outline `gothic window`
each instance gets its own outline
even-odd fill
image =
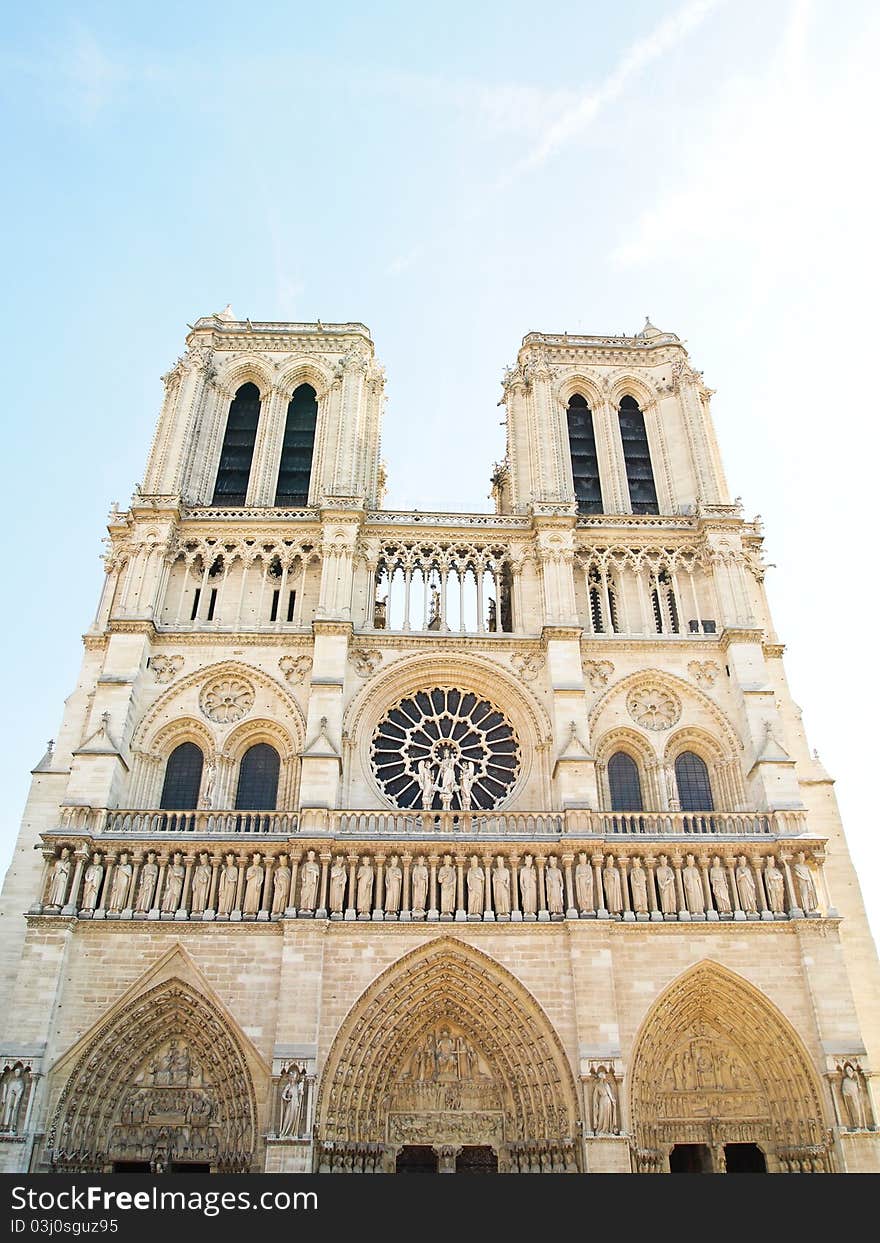
[[[656,578],[656,583],[651,592],[652,604],[656,629],[658,633],[680,633],[680,621],[673,582],[669,572],[665,569],[660,571]]]
[[[620,632],[621,628],[618,615],[617,589],[609,571],[602,572],[597,566],[591,566],[587,575],[590,617],[593,633],[604,633],[609,631]]]
[[[198,745],[192,742],[184,742],[174,749],[167,761],[160,803],[160,808],[164,810],[194,810],[197,806],[203,767],[203,754]]]
[[[276,810],[280,762],[279,754],[270,744],[258,743],[248,749],[241,760],[235,807],[239,810]]]
[[[218,470],[213,500],[213,505],[241,505],[245,503],[260,413],[260,392],[253,383],[247,383],[240,387],[230,406]]]
[[[659,509],[649,447],[643,414],[634,398],[626,396],[621,399],[619,410],[619,423],[632,511],[637,514],[658,513]]]
[[[608,774],[611,799],[611,811],[643,811],[643,804],[638,766],[631,756],[624,752],[616,752],[608,761]]]
[[[582,513],[602,513],[603,505],[592,412],[583,396],[575,392],[569,401],[567,415],[573,480],[578,511]]]
[[[715,810],[707,765],[699,755],[689,751],[684,751],[676,758],[674,767],[681,810],[685,812],[705,812]]]
[[[315,389],[311,385],[303,384],[295,390],[288,405],[275,500],[275,506],[305,505],[308,501],[318,405]]]

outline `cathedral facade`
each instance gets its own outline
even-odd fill
[[[198,320],[170,372],[146,472],[128,508],[109,515],[105,582],[57,740],[38,764],[1,903],[0,1169],[8,1171],[685,1172],[880,1171],[880,1135],[871,1076],[880,1063],[880,974],[829,776],[807,745],[763,592],[762,531],[729,496],[709,411],[711,395],[678,337],[648,325],[634,338],[529,334],[503,380],[508,447],[491,480],[494,514],[384,510],[380,439],[384,375],[363,324],[240,323],[227,311]]]

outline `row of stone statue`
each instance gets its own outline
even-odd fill
[[[788,855],[758,855],[729,858],[688,855],[666,856],[564,855],[561,866],[556,855],[437,856],[338,854],[307,852],[304,859],[228,852],[223,859],[203,851],[196,856],[174,852],[160,859],[154,850],[141,857],[124,850],[105,864],[102,852],[79,853],[72,882],[70,851],[64,846],[52,865],[42,910],[86,917],[267,919],[296,915],[351,919],[409,918],[531,920],[585,916],[649,919],[771,918],[819,913],[814,873],[803,851],[790,864]]]

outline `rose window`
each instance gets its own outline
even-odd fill
[[[439,687],[402,698],[387,714],[376,730],[370,747],[375,778],[386,797],[398,807],[431,810],[489,810],[497,807],[510,792],[520,769],[519,744],[511,725],[497,706],[473,693],[450,687]]]
[[[627,708],[633,720],[645,728],[653,730],[662,730],[670,728],[679,718],[681,711],[681,704],[675,696],[664,688],[652,683],[634,690],[627,697]]]
[[[222,677],[209,682],[203,689],[200,696],[200,703],[203,713],[211,720],[221,724],[230,723],[240,720],[253,706],[255,695],[252,685],[243,678],[233,677]]]

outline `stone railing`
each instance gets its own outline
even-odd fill
[[[178,841],[165,850],[150,842],[45,835],[45,866],[38,899],[28,913],[99,919],[238,921],[301,918],[359,921],[549,922],[584,919],[654,922],[771,921],[824,915],[835,917],[824,876],[822,842],[808,839],[785,843],[702,841],[698,844],[616,842],[611,854],[606,840],[544,840],[486,844],[458,843],[456,848],[417,842],[379,846],[375,841],[344,839],[260,843],[261,850],[195,843],[185,852]]]
[[[62,831],[95,835],[123,834],[145,838],[168,835],[207,836],[269,835],[287,837],[298,833],[299,816],[296,812],[229,810],[95,809],[87,807],[63,807],[60,827]]]

